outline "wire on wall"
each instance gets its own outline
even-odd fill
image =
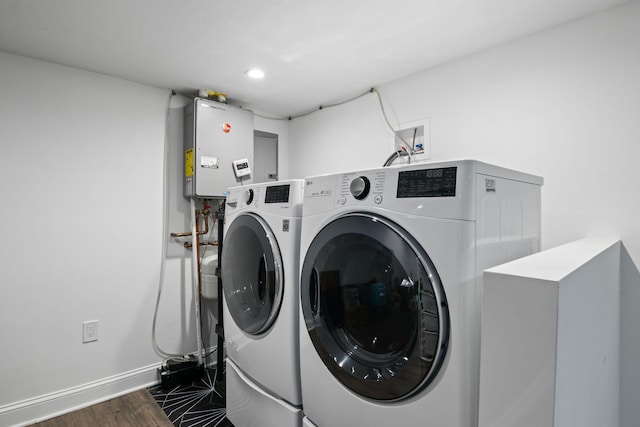
[[[378,88],[372,87],[371,89],[361,94],[337,103],[326,105],[321,105],[316,109],[296,115],[285,117],[274,117],[253,113],[258,117],[273,120],[291,120],[307,116],[321,110],[346,104],[356,100],[368,94],[372,93],[376,94],[382,115],[386,124],[396,138],[400,141],[401,149],[396,151],[385,161],[384,166],[388,166],[399,157],[406,156],[408,157],[408,163],[411,163],[412,157],[414,150],[412,147],[392,125],[387,115],[382,98],[381,93]]]
[[[411,163],[413,149],[404,139],[394,128],[390,122],[386,113],[382,99],[380,91],[376,88],[372,88],[371,91],[375,92],[377,96],[382,114],[388,127],[394,134],[396,138],[400,141],[403,146],[404,152],[401,150],[396,150],[385,162],[382,166],[388,166],[393,163],[394,160],[404,155],[408,156],[408,163]]]
[[[283,117],[277,117],[262,115],[255,113],[254,112],[255,116],[262,118],[273,120],[291,120],[307,116],[316,112],[324,109],[338,106],[354,101],[364,96],[378,90],[373,88],[359,95],[353,97],[346,100],[331,104],[327,105],[321,105],[316,109],[303,113],[291,116]]]

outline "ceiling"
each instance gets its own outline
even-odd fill
[[[230,102],[270,116],[291,116],[352,97],[369,89],[461,57],[625,2],[621,0],[326,0],[319,1],[301,0],[0,0],[0,50],[121,78],[182,93],[193,93],[198,89],[210,89],[227,93]],[[267,74],[263,80],[249,80],[243,72],[252,67],[262,68]]]

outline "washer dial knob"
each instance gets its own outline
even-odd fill
[[[254,191],[253,189],[249,189],[246,193],[245,198],[246,196],[246,204],[249,205],[252,203],[254,196]]]
[[[361,177],[356,178],[351,182],[350,187],[350,191],[354,198],[358,200],[362,200],[368,196],[370,189],[370,182],[368,178],[364,176],[359,176]]]

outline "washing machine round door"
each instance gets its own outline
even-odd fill
[[[268,330],[277,317],[282,299],[284,283],[281,254],[275,237],[266,222],[257,215],[248,213],[239,216],[231,223],[224,237],[221,267],[224,296],[228,311],[239,328],[249,334],[258,335]]]
[[[394,222],[371,213],[352,213],[336,219],[323,228],[313,240],[304,258],[301,279],[301,303],[307,330],[316,351],[328,369],[342,384],[361,396],[381,401],[397,401],[406,399],[426,388],[436,377],[445,357],[449,335],[449,314],[444,290],[435,267],[427,254],[413,237]]]

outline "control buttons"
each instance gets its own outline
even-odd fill
[[[344,205],[346,202],[346,197],[343,196],[339,198],[339,203],[340,205]]]
[[[354,198],[358,200],[362,200],[368,196],[370,189],[370,182],[368,178],[364,176],[359,176],[361,177],[356,178],[351,182],[350,187],[350,191]]]
[[[380,204],[381,203],[383,199],[382,195],[379,194],[374,197],[374,201],[376,204]]]
[[[249,205],[252,203],[254,196],[254,191],[253,189],[249,189],[246,193],[246,204]]]

